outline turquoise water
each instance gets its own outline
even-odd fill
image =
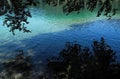
[[[33,17],[29,19],[30,23],[31,24],[25,25],[33,32],[31,33],[24,33],[16,31],[16,35],[14,36],[10,33],[8,28],[2,26],[2,22],[3,18],[1,16],[0,23],[0,30],[1,28],[0,35],[0,61],[2,62],[6,61],[3,59],[6,59],[12,56],[14,56],[15,52],[15,50],[19,50],[23,49],[25,52],[29,52],[27,54],[31,55],[36,61],[37,63],[39,59],[40,60],[43,60],[38,63],[42,63],[42,61],[46,60],[49,56],[53,56],[58,54],[61,49],[65,47],[64,46],[65,42],[76,42],[84,46],[91,46],[93,39],[98,39],[98,40],[102,37],[104,37],[108,44],[112,46],[113,49],[117,51],[117,55],[119,60],[120,58],[120,34],[120,23],[119,14],[115,15],[112,20],[107,20],[106,17],[102,16],[103,17],[96,17],[96,13],[87,13],[87,11],[85,10],[78,15],[76,14],[71,14],[68,16],[64,15],[60,10],[56,11],[52,10],[55,12],[51,13],[51,11],[41,10],[36,9],[32,8],[31,11],[33,15]]]

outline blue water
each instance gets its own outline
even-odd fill
[[[68,27],[72,27],[71,29],[58,32],[42,34],[34,36],[31,38],[25,39],[27,40],[22,40],[22,43],[26,44],[27,47],[28,45],[27,49],[33,49],[36,53],[35,55],[38,57],[45,58],[51,56],[57,55],[62,48],[64,48],[65,42],[76,42],[84,46],[88,46],[91,47],[92,42],[94,39],[99,40],[100,40],[101,37],[104,37],[106,41],[117,53],[116,56],[117,54],[118,59],[120,59],[120,46],[119,48],[120,44],[120,20],[99,20],[101,21],[97,21],[83,24],[74,24]],[[32,47],[29,47],[30,46]]]
[[[34,60],[35,58],[35,62],[44,63],[45,59],[51,56],[56,56],[64,46],[66,42],[76,42],[84,46],[88,46],[91,47],[92,42],[94,39],[99,40],[100,40],[101,37],[104,37],[106,41],[117,53],[118,54],[116,54],[119,60],[120,60],[120,37],[120,19],[114,19],[110,20],[104,19],[99,20],[97,19],[93,21],[94,18],[89,19],[89,21],[86,19],[78,19],[78,15],[75,16],[77,16],[77,20],[76,18],[72,19],[72,18],[70,19],[71,16],[67,16],[70,18],[68,19],[57,20],[52,17],[52,19],[47,17],[44,12],[45,11],[39,11],[34,13],[38,13],[33,16],[33,18],[29,19],[30,23],[27,28],[32,30],[32,33],[28,33],[28,34],[16,31],[16,35],[14,37],[9,31],[8,33],[9,29],[10,28],[2,27],[2,20],[3,18],[0,19],[0,26],[1,24],[0,30],[1,28],[0,35],[0,62],[4,62],[7,58],[14,56],[16,50],[23,50],[33,57]],[[93,15],[92,16],[93,18]],[[87,17],[88,19],[88,16]]]

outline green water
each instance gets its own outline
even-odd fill
[[[79,23],[91,22],[97,20],[108,19],[106,16],[96,17],[97,13],[99,7],[98,7],[92,12],[89,11],[85,9],[80,11],[80,14],[77,14],[77,12],[73,12],[71,13],[67,16],[66,17],[65,13],[63,13],[62,9],[63,5],[55,7],[50,6],[46,5],[44,5],[39,7],[38,8],[38,9],[43,10],[45,15],[47,18],[49,20],[57,22],[57,21],[68,24]],[[111,18],[113,19],[119,19],[120,17],[120,1],[116,0],[114,0],[113,4],[113,8],[118,8],[119,9],[116,15]]]

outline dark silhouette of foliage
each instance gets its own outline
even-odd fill
[[[38,2],[37,0],[0,0],[0,15],[5,15],[5,19],[3,23],[3,25],[7,25],[5,26],[10,27],[10,32],[14,33],[12,34],[15,35],[14,31],[17,30],[25,32],[31,32],[29,29],[28,31],[24,25],[30,23],[27,21],[28,17],[32,17],[28,7],[31,6],[36,6]]]
[[[45,0],[44,2],[49,5],[57,6],[58,5],[62,5],[59,3],[62,3],[63,7],[63,12],[67,14],[65,15],[67,15],[72,12],[76,11],[78,13],[82,10],[80,9],[85,9],[86,7],[89,11],[93,12],[99,5],[97,16],[98,18],[103,12],[105,16],[110,18],[114,15],[115,15],[118,9],[114,8],[112,4],[114,0]]]
[[[69,0],[63,7],[63,12],[67,14],[65,15],[67,15],[72,12],[75,11],[77,11],[78,15],[80,10],[85,8],[85,4],[84,0]]]
[[[103,37],[102,37],[100,41],[93,41],[92,48],[93,46],[93,52],[90,52],[89,48],[83,47],[78,44],[74,43],[76,44],[67,43],[65,48],[61,51],[59,57],[58,57],[54,59],[49,59],[48,64],[48,66],[51,70],[53,74],[53,79],[119,79],[120,77],[119,75],[120,71],[120,64],[116,64],[115,60],[116,60],[115,56],[115,52],[113,51],[109,45],[107,45]]]
[[[101,38],[100,42],[96,41],[93,42],[93,49],[95,57],[96,62],[99,62],[96,64],[103,65],[103,67],[107,67],[111,65],[110,64],[113,62],[115,62],[115,53],[111,48],[110,46],[106,44],[104,38]]]

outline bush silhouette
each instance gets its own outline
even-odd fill
[[[116,64],[115,52],[113,51],[109,45],[105,42],[104,38],[100,38],[102,39],[99,41],[94,40],[92,46],[93,50],[92,52],[88,49],[90,48],[80,46],[79,44],[66,43],[66,44],[65,48],[61,51],[57,59],[59,59],[60,60],[53,59],[49,60],[48,63],[48,67],[53,71],[51,72],[55,75],[57,75],[57,79],[88,79],[115,79],[120,78],[119,74],[120,72],[120,64]],[[64,76],[64,78],[60,78]],[[62,72],[62,76],[61,74]]]

